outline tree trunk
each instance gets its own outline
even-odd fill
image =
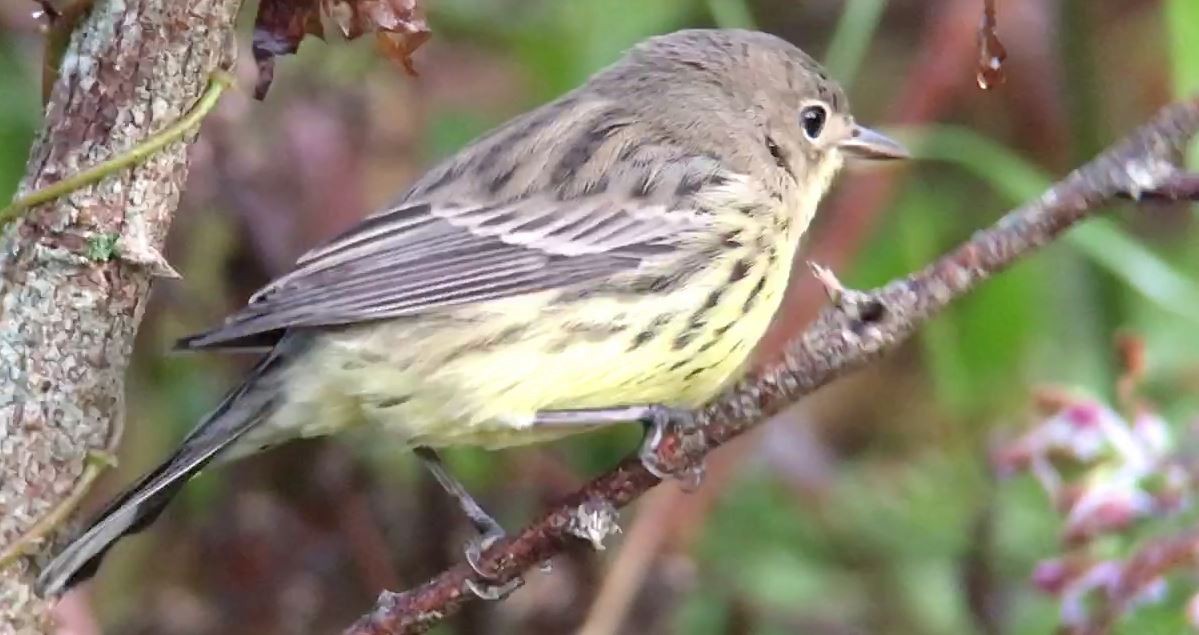
[[[140,164],[29,212],[0,235],[0,472],[0,551],[12,544],[72,493],[83,473],[89,451],[114,447],[120,433],[125,375],[153,276],[168,270],[159,254],[187,173],[186,142],[175,142]],[[124,151],[174,121],[193,106],[218,64],[231,55],[231,29],[240,0],[99,0],[73,33],[20,189],[20,195],[76,173]],[[0,571],[0,633],[49,633],[48,605],[33,594],[31,586],[36,570],[25,557]],[[35,546],[45,552],[46,540]]]

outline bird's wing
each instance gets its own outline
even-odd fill
[[[689,209],[672,209],[609,196],[586,196],[563,201],[548,197],[532,197],[497,205],[437,203],[414,203],[374,215],[332,241],[301,256],[295,269],[257,292],[245,307],[217,328],[179,341],[179,348],[251,348],[271,343],[284,329],[340,325],[420,314],[429,310],[584,284],[624,271],[635,270],[649,259],[667,256],[677,248],[680,236],[702,227],[702,216]]]

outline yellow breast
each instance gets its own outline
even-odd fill
[[[566,435],[572,430],[531,430],[532,415],[541,410],[587,408],[654,403],[693,408],[704,403],[740,374],[753,348],[767,328],[784,294],[797,245],[815,206],[817,196],[787,198],[770,214],[739,222],[735,237],[679,289],[660,294],[590,298],[573,305],[556,304],[554,293],[505,299],[468,307],[440,318],[377,324],[326,336],[292,374],[287,401],[271,426],[302,429],[303,434],[322,434],[357,421],[383,425],[407,443],[437,446],[468,444],[495,447],[533,442]]]

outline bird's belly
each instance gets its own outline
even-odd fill
[[[535,412],[657,403],[688,408],[700,406],[738,375],[777,307],[786,278],[763,270],[763,281],[728,287],[728,273],[721,268],[691,282],[684,291],[648,303],[617,300],[588,300],[585,313],[526,300],[491,303],[482,319],[477,313],[437,324],[398,322],[326,337],[292,371],[285,402],[271,426],[297,430],[293,436],[319,436],[360,422],[382,426],[407,445],[478,445],[492,448],[550,440],[590,429],[586,426],[549,428],[531,426]]]

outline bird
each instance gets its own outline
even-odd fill
[[[466,549],[473,567],[480,552],[504,532],[447,471],[438,450],[465,445],[494,449],[546,441],[608,425],[639,422],[650,427],[640,457],[659,476],[673,476],[655,461],[654,444],[668,425],[686,426],[685,412],[703,405],[745,372],[749,356],[779,307],[798,248],[820,202],[847,159],[884,160],[909,157],[902,144],[855,121],[845,92],[816,61],[788,41],[768,33],[736,29],[687,29],[647,38],[570,92],[494,128],[434,167],[390,204],[298,258],[293,268],[258,291],[223,323],[177,342],[182,350],[262,353],[252,370],[183,440],[173,453],[114,500],[40,572],[38,589],[54,595],[94,575],[105,553],[120,538],[148,527],[188,480],[211,463],[235,461],[296,438],[321,436],[353,428],[372,429],[413,450],[463,508],[482,536]]]

